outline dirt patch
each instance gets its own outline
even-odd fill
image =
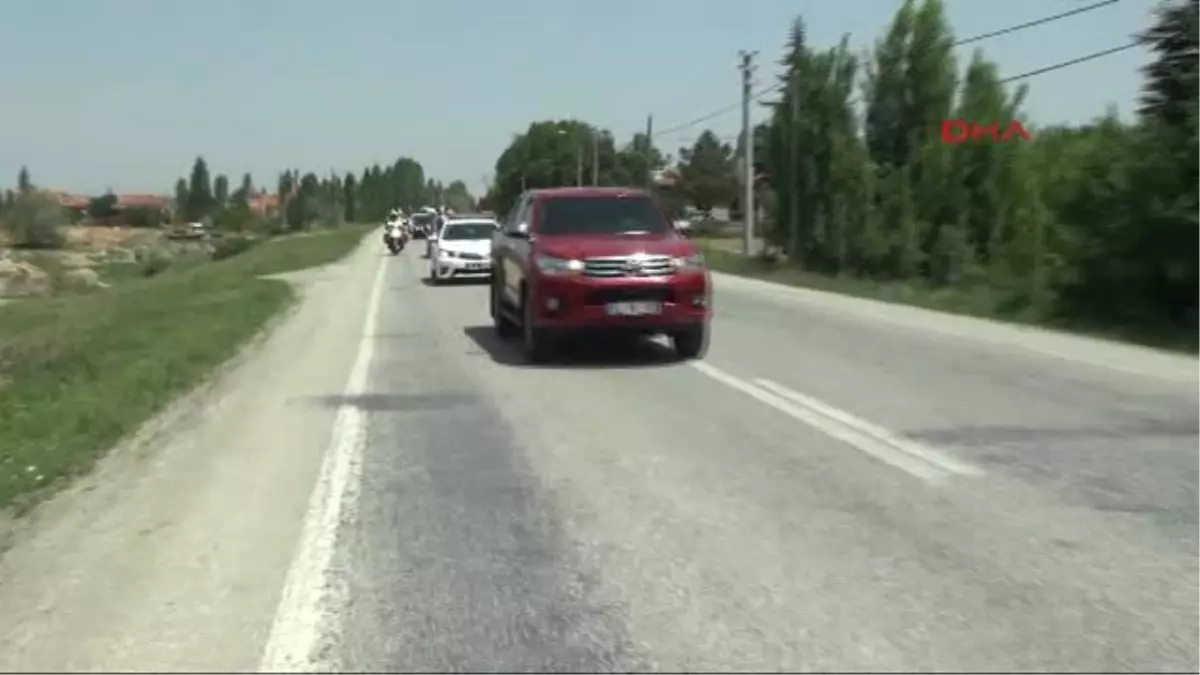
[[[105,287],[120,280],[148,276],[147,266],[168,267],[176,263],[210,258],[214,245],[206,239],[181,241],[170,240],[162,230],[121,227],[71,226],[60,229],[66,242],[65,248],[56,250],[28,250],[0,247],[0,297],[38,297]]]
[[[31,263],[8,258],[0,259],[0,296],[13,297],[28,297],[48,294],[54,288],[54,279],[50,274],[39,267]]]
[[[69,248],[76,249],[104,250],[120,248],[134,248],[157,245],[167,238],[164,231],[155,229],[95,226],[72,226],[61,229]]]

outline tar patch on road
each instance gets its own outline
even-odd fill
[[[320,397],[316,400],[323,406],[331,408],[352,407],[368,412],[446,411],[455,408],[476,404],[478,400],[476,396],[450,392],[437,393],[397,395],[371,394],[355,396],[332,396]]]
[[[345,608],[338,669],[348,672],[603,672],[640,670],[617,608],[600,597],[597,570],[586,569],[562,527],[552,499],[543,489],[504,419],[486,400],[470,394],[396,394],[365,397],[353,403],[372,412],[403,410],[411,415],[372,414],[357,519],[343,529],[339,550],[349,606]],[[445,367],[436,374],[440,386],[464,383],[468,376]],[[395,373],[396,388],[413,387],[413,373]]]
[[[1019,426],[975,426],[960,428],[931,430],[907,434],[911,439],[942,445],[995,445],[1041,443],[1058,441],[1095,440],[1134,440],[1150,437],[1195,437],[1200,431],[1200,426],[1195,419],[1164,419],[1160,420],[1146,420],[1135,424],[1064,428],[1038,428]]]

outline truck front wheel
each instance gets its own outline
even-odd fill
[[[709,328],[707,323],[699,326],[691,327],[673,333],[672,338],[677,355],[682,359],[689,360],[703,358],[707,350],[709,339]]]

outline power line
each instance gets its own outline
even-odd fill
[[[1115,4],[1121,0],[1105,0],[1055,15],[1050,16],[975,36],[967,39],[958,41],[954,43],[956,47],[1013,32],[1040,25],[1101,8],[1106,6]]]
[[[1067,18],[1115,4],[1121,0],[1101,0],[1091,4],[1068,11],[996,30],[955,41],[952,45],[958,47]],[[741,100],[694,119],[656,132],[654,136],[667,136],[729,113],[741,107]],[[755,101],[767,95],[778,91],[784,88],[785,84],[773,84],[752,95]],[[1112,52],[1106,52],[1081,59],[1097,58]],[[1074,61],[1066,64],[1058,64],[1057,67],[1066,67],[1080,61]],[[1017,77],[1028,77],[1039,73],[1029,73]]]
[[[1140,43],[1136,42],[1104,50],[1066,61],[1047,66],[1020,74],[1001,79],[999,83],[1006,83],[1027,78],[1045,73],[1054,71],[1112,54],[1131,49],[1140,46]]]
[[[1105,7],[1116,3],[1121,0],[1103,0],[1098,2],[1054,15],[1049,16],[967,38],[961,39],[952,43],[952,47],[959,47],[1002,35],[1041,25]],[[760,96],[775,92],[783,88],[784,84],[776,84],[766,89]],[[1009,80],[1001,80],[1005,82]]]
[[[1053,64],[1015,75],[1000,79],[999,83],[1003,84],[1025,79],[1046,73],[1055,71],[1117,53],[1136,48],[1142,45],[1139,41],[1103,50],[1065,61]],[[722,140],[730,142],[740,137],[737,134],[718,137]]]

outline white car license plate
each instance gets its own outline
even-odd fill
[[[485,263],[470,263],[467,265],[467,269],[473,271],[478,271],[482,270],[487,269],[488,265]]]
[[[661,314],[662,307],[660,302],[650,301],[633,301],[629,302],[621,302],[609,303],[606,308],[607,312],[610,316],[637,316],[656,315]]]

